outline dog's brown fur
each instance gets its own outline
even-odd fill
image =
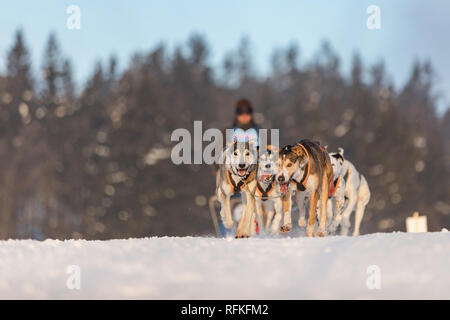
[[[309,163],[309,175],[305,185],[306,190],[297,192],[298,196],[303,196],[299,193],[310,192],[309,201],[310,201],[307,231],[307,236],[313,236],[316,218],[316,212],[317,202],[320,196],[321,205],[318,234],[318,236],[324,236],[326,228],[326,212],[329,187],[333,177],[332,167],[326,150],[319,143],[306,139],[300,141],[294,145],[284,147],[280,153],[280,171],[289,177],[283,176],[283,179],[287,179],[288,183],[292,182],[295,175],[302,177]],[[290,231],[292,225],[290,216],[291,200],[292,194],[297,184],[291,184],[295,187],[290,186],[283,198],[283,206],[285,214],[285,220],[283,225],[280,230],[284,232]],[[300,145],[306,149],[307,153],[305,151]]]

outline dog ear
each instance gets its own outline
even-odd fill
[[[267,145],[267,151],[270,153],[275,154],[279,154],[281,150],[281,149],[277,147],[274,145]]]
[[[258,142],[256,139],[252,139],[254,140],[249,140],[248,142],[249,150],[259,151],[259,147]]]
[[[225,162],[229,161],[229,156],[233,153],[233,149],[235,145],[238,142],[235,140],[231,141],[228,141],[226,144],[225,148],[222,153],[220,157],[219,157],[221,162],[219,163],[227,163]]]
[[[226,144],[226,150],[231,150],[231,149],[237,142],[238,141],[234,139],[233,141],[228,141]]]
[[[343,155],[342,155],[339,153],[332,153],[334,154],[330,154],[335,158],[342,164],[344,162],[344,158]]]
[[[298,145],[295,145],[291,147],[291,151],[298,157],[303,157],[304,153],[304,151],[302,147]]]
[[[337,149],[339,154],[343,157],[344,155],[344,149],[341,147],[340,147]]]

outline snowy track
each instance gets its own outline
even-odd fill
[[[102,241],[61,241],[49,240],[42,242],[29,240],[0,242],[0,298],[43,298],[66,299],[93,298],[194,299],[288,299],[318,298],[357,299],[438,298],[450,299],[450,232],[415,234],[396,233],[390,234],[375,234],[358,237],[298,238],[268,239],[260,238],[239,240],[189,237],[185,238],[156,238]],[[81,290],[69,290],[65,284],[69,276],[65,271],[68,265],[79,265],[81,272]],[[378,265],[381,273],[381,290],[368,290],[366,283],[369,276],[366,269],[371,265]]]

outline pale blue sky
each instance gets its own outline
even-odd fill
[[[443,111],[450,103],[450,45],[448,41],[450,33],[450,1],[446,0],[342,0],[338,1],[308,0],[286,0],[280,1],[258,0],[230,0],[226,1],[200,0],[183,1],[179,0],[152,1],[136,0],[131,1],[47,0],[36,1],[18,0],[10,1],[0,0],[0,70],[4,72],[6,51],[11,45],[14,32],[19,26],[24,29],[27,43],[32,51],[35,73],[39,69],[46,40],[50,31],[55,31],[65,54],[71,58],[78,82],[85,80],[97,59],[105,60],[113,53],[118,56],[120,68],[127,66],[131,53],[150,49],[162,41],[172,47],[185,41],[192,32],[199,32],[205,36],[212,48],[211,63],[218,65],[226,52],[235,48],[243,35],[249,35],[257,68],[262,75],[269,69],[270,55],[275,47],[286,46],[293,41],[297,42],[301,51],[300,62],[308,61],[318,49],[323,40],[327,39],[342,59],[342,69],[347,72],[353,54],[358,51],[367,65],[383,59],[398,88],[409,76],[413,59],[431,59],[437,73],[437,87],[445,96],[439,103]],[[366,8],[373,3],[381,8],[381,30],[373,31],[366,28]],[[67,14],[66,9],[71,3],[81,7],[81,30],[68,30],[66,26]]]

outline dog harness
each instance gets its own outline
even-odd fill
[[[297,144],[303,149],[307,156],[308,161],[306,165],[306,170],[305,168],[303,176],[301,180],[302,181],[297,181],[294,179],[292,179],[292,183],[293,182],[296,184],[298,192],[299,191],[305,191],[306,189],[306,183],[309,177],[310,173],[310,157],[309,153],[305,147],[300,143]]]
[[[227,172],[227,179],[229,183],[233,188],[234,193],[236,193],[240,192],[244,184],[246,184],[247,181],[250,177],[252,173],[253,172],[250,172],[242,179],[236,184],[232,178],[231,179],[231,174],[229,170]]]
[[[265,191],[262,187],[259,182],[258,180],[257,183],[257,189],[256,189],[259,194],[262,201],[267,201],[269,198],[270,193],[272,192],[274,188],[273,188],[275,184],[274,177],[273,177],[267,189]]]
[[[335,193],[339,185],[341,180],[341,176],[339,176],[335,181],[330,184],[329,193],[328,198],[334,197],[333,196]]]

